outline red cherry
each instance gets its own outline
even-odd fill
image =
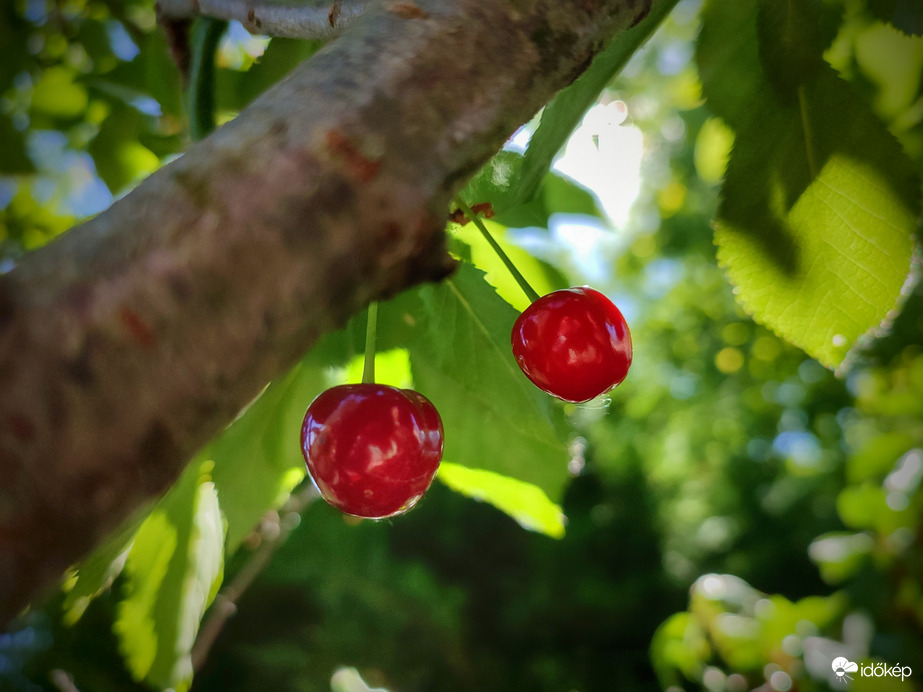
[[[302,450],[312,479],[326,501],[343,512],[365,518],[383,518],[406,512],[421,498],[432,482],[441,460],[443,448],[443,428],[441,418],[431,402],[418,392],[377,384],[353,384],[333,387],[320,394],[307,409],[301,432]]]
[[[529,379],[542,390],[565,401],[577,403],[588,401],[620,384],[627,375],[632,359],[632,346],[629,328],[620,311],[606,296],[588,286],[554,291],[533,302],[516,320],[511,337],[513,353],[518,364]]]

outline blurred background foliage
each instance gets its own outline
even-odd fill
[[[607,88],[540,189],[540,203],[491,227],[535,284],[547,289],[590,282],[614,298],[630,321],[636,351],[631,375],[607,400],[558,410],[566,420],[569,480],[560,505],[567,527],[561,539],[523,530],[509,515],[438,483],[408,516],[380,523],[348,519],[320,502],[265,512],[257,531],[247,532],[272,497],[284,498],[301,479],[289,457],[251,505],[242,497],[237,521],[229,517],[224,585],[248,585],[196,674],[193,690],[362,690],[366,684],[394,690],[824,690],[837,687],[829,665],[834,657],[912,666],[908,681],[855,678],[850,690],[923,690],[923,292],[911,281],[887,329],[855,350],[839,377],[746,315],[717,260],[712,225],[734,133],[705,103],[694,59],[702,3],[684,0]],[[149,1],[16,0],[3,4],[0,28],[0,271],[8,270],[25,253],[101,209],[188,145],[180,80]],[[128,539],[121,536],[85,592],[53,599],[0,637],[0,690],[134,689],[113,631],[129,581],[109,569]],[[859,92],[923,173],[923,41],[895,29],[920,33],[913,2],[819,0],[834,26],[825,57]],[[217,93],[224,121],[318,47],[311,43],[254,38],[233,24],[218,53]],[[350,347],[365,324],[361,315],[259,402],[268,417],[298,419],[312,391],[349,373]],[[465,227],[453,234],[454,251],[478,264],[514,307],[523,300]],[[280,441],[252,430],[215,444],[273,458]],[[567,168],[567,155],[589,142],[597,149],[599,174]],[[252,570],[263,543],[287,535],[264,570]],[[409,379],[407,356],[378,368],[400,383]],[[194,468],[196,478],[213,473],[208,465]],[[590,187],[596,201],[563,173]],[[221,498],[221,463],[213,470]]]

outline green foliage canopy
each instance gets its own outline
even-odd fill
[[[400,689],[650,689],[653,669],[661,687],[734,690],[787,681],[807,691],[829,687],[828,653],[843,645],[857,617],[874,631],[854,656],[922,666],[920,556],[923,369],[919,292],[908,279],[919,220],[923,142],[920,13],[910,2],[711,2],[705,4],[660,2],[646,21],[616,41],[581,79],[544,109],[525,152],[501,151],[461,193],[469,202],[492,201],[497,212],[493,229],[535,286],[545,290],[585,281],[585,268],[554,232],[564,213],[602,220],[590,193],[548,167],[596,98],[623,98],[649,145],[642,192],[631,222],[595,246],[608,268],[601,287],[627,307],[638,354],[630,376],[606,404],[560,407],[526,385],[508,353],[508,331],[524,298],[469,227],[449,227],[460,270],[442,284],[415,289],[380,307],[383,378],[421,389],[442,410],[448,437],[442,482],[416,512],[391,524],[349,523],[319,503],[310,506],[194,683],[198,689],[242,689],[272,678],[276,689],[324,689],[337,665],[353,665]],[[221,586],[243,572],[305,473],[296,440],[304,408],[321,389],[354,376],[365,314],[317,345],[292,372],[276,381],[194,460],[172,491],[76,569],[46,622],[34,614],[22,631],[53,631],[56,643],[35,658],[27,673],[47,686],[46,670],[68,668],[91,688],[126,684],[127,676],[156,688],[188,689],[199,623]],[[188,138],[179,78],[148,2],[9,3],[0,14],[0,36],[10,57],[0,65],[0,262],[11,263],[120,194],[185,147]],[[236,28],[220,47],[215,82],[219,121],[227,119],[319,47],[313,42],[245,39]],[[79,639],[109,634],[115,637],[95,660],[80,656]],[[692,36],[701,25],[693,66],[686,64]],[[493,506],[536,534],[520,533]],[[280,636],[269,623],[282,621],[292,630]]]

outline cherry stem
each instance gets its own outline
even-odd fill
[[[375,384],[375,357],[376,351],[377,319],[378,305],[377,301],[373,301],[369,304],[365,348],[364,365],[362,379],[362,384]]]
[[[486,227],[480,219],[464,201],[459,195],[456,199],[456,203],[467,218],[474,223],[489,244],[507,268],[520,287],[532,303],[541,297],[531,286],[522,274],[518,270],[513,262],[496,241],[489,232]]]

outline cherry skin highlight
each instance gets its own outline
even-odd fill
[[[575,403],[586,402],[612,389],[625,379],[632,361],[632,346],[629,328],[620,311],[606,296],[588,286],[555,291],[535,300],[516,320],[511,337],[513,354],[524,374],[540,389],[562,400]]]
[[[406,512],[421,498],[432,482],[442,457],[444,432],[441,418],[432,403],[418,392],[377,384],[354,384],[333,387],[320,394],[307,409],[301,432],[302,449],[311,477],[322,496],[328,503],[345,513],[366,518],[385,518]]]

